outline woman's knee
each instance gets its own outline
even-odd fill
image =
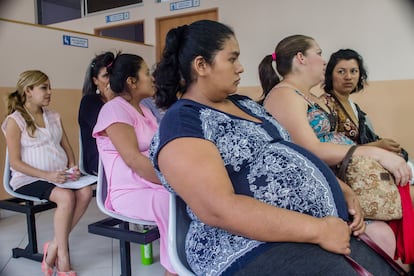
[[[89,186],[85,187],[75,191],[76,197],[76,202],[79,203],[84,203],[88,204],[91,201],[93,193],[91,188],[92,187]]]
[[[366,230],[367,235],[373,240],[385,251],[391,256],[393,257],[395,252],[396,244],[396,242],[395,235],[391,228],[386,222],[380,221],[373,221],[367,225]]]
[[[52,190],[52,192],[50,196],[50,200],[54,202],[59,206],[57,207],[63,207],[73,209],[75,205],[76,201],[75,194],[71,189],[67,189],[57,187]]]

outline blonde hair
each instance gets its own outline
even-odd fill
[[[29,136],[33,136],[36,130],[36,126],[34,120],[25,108],[24,105],[26,102],[26,93],[27,89],[32,89],[36,86],[41,85],[49,79],[46,74],[38,70],[30,70],[22,72],[19,76],[19,79],[16,85],[16,90],[8,95],[7,102],[7,115],[11,114],[15,111],[19,111],[27,124]]]

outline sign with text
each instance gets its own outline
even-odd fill
[[[119,13],[106,16],[106,23],[116,22],[119,21],[126,20],[130,19],[130,15],[129,12],[121,12],[123,13]]]
[[[170,3],[170,11],[175,11],[177,10],[200,6],[200,0],[183,0],[185,1],[181,1]]]
[[[63,35],[63,45],[80,47],[87,48],[88,48],[88,39],[84,38],[76,37],[67,35]]]

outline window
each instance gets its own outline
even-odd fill
[[[102,11],[115,8],[122,7],[135,4],[140,4],[144,1],[142,0],[87,0],[86,2],[85,0],[86,6],[86,14],[87,14],[95,12]]]
[[[81,6],[81,0],[37,0],[38,24],[47,25],[66,21],[76,19],[82,17]]]
[[[144,0],[37,0],[38,24],[47,25],[62,22],[79,18],[91,13],[108,10],[121,7],[138,4],[142,4]]]

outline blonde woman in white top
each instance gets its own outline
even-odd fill
[[[71,231],[84,213],[92,197],[90,185],[76,190],[58,187],[54,184],[62,184],[69,180],[78,180],[80,174],[75,162],[74,154],[61,123],[59,114],[47,108],[51,99],[51,90],[48,76],[39,70],[32,70],[21,73],[14,92],[8,96],[8,115],[2,125],[2,129],[5,134],[12,174],[10,184],[16,192],[49,200],[57,204],[54,219],[54,238],[44,245],[44,257],[42,263],[42,270],[45,276],[53,276],[55,264],[58,275],[76,276],[76,272],[71,270],[70,259],[68,247],[68,238]]]

